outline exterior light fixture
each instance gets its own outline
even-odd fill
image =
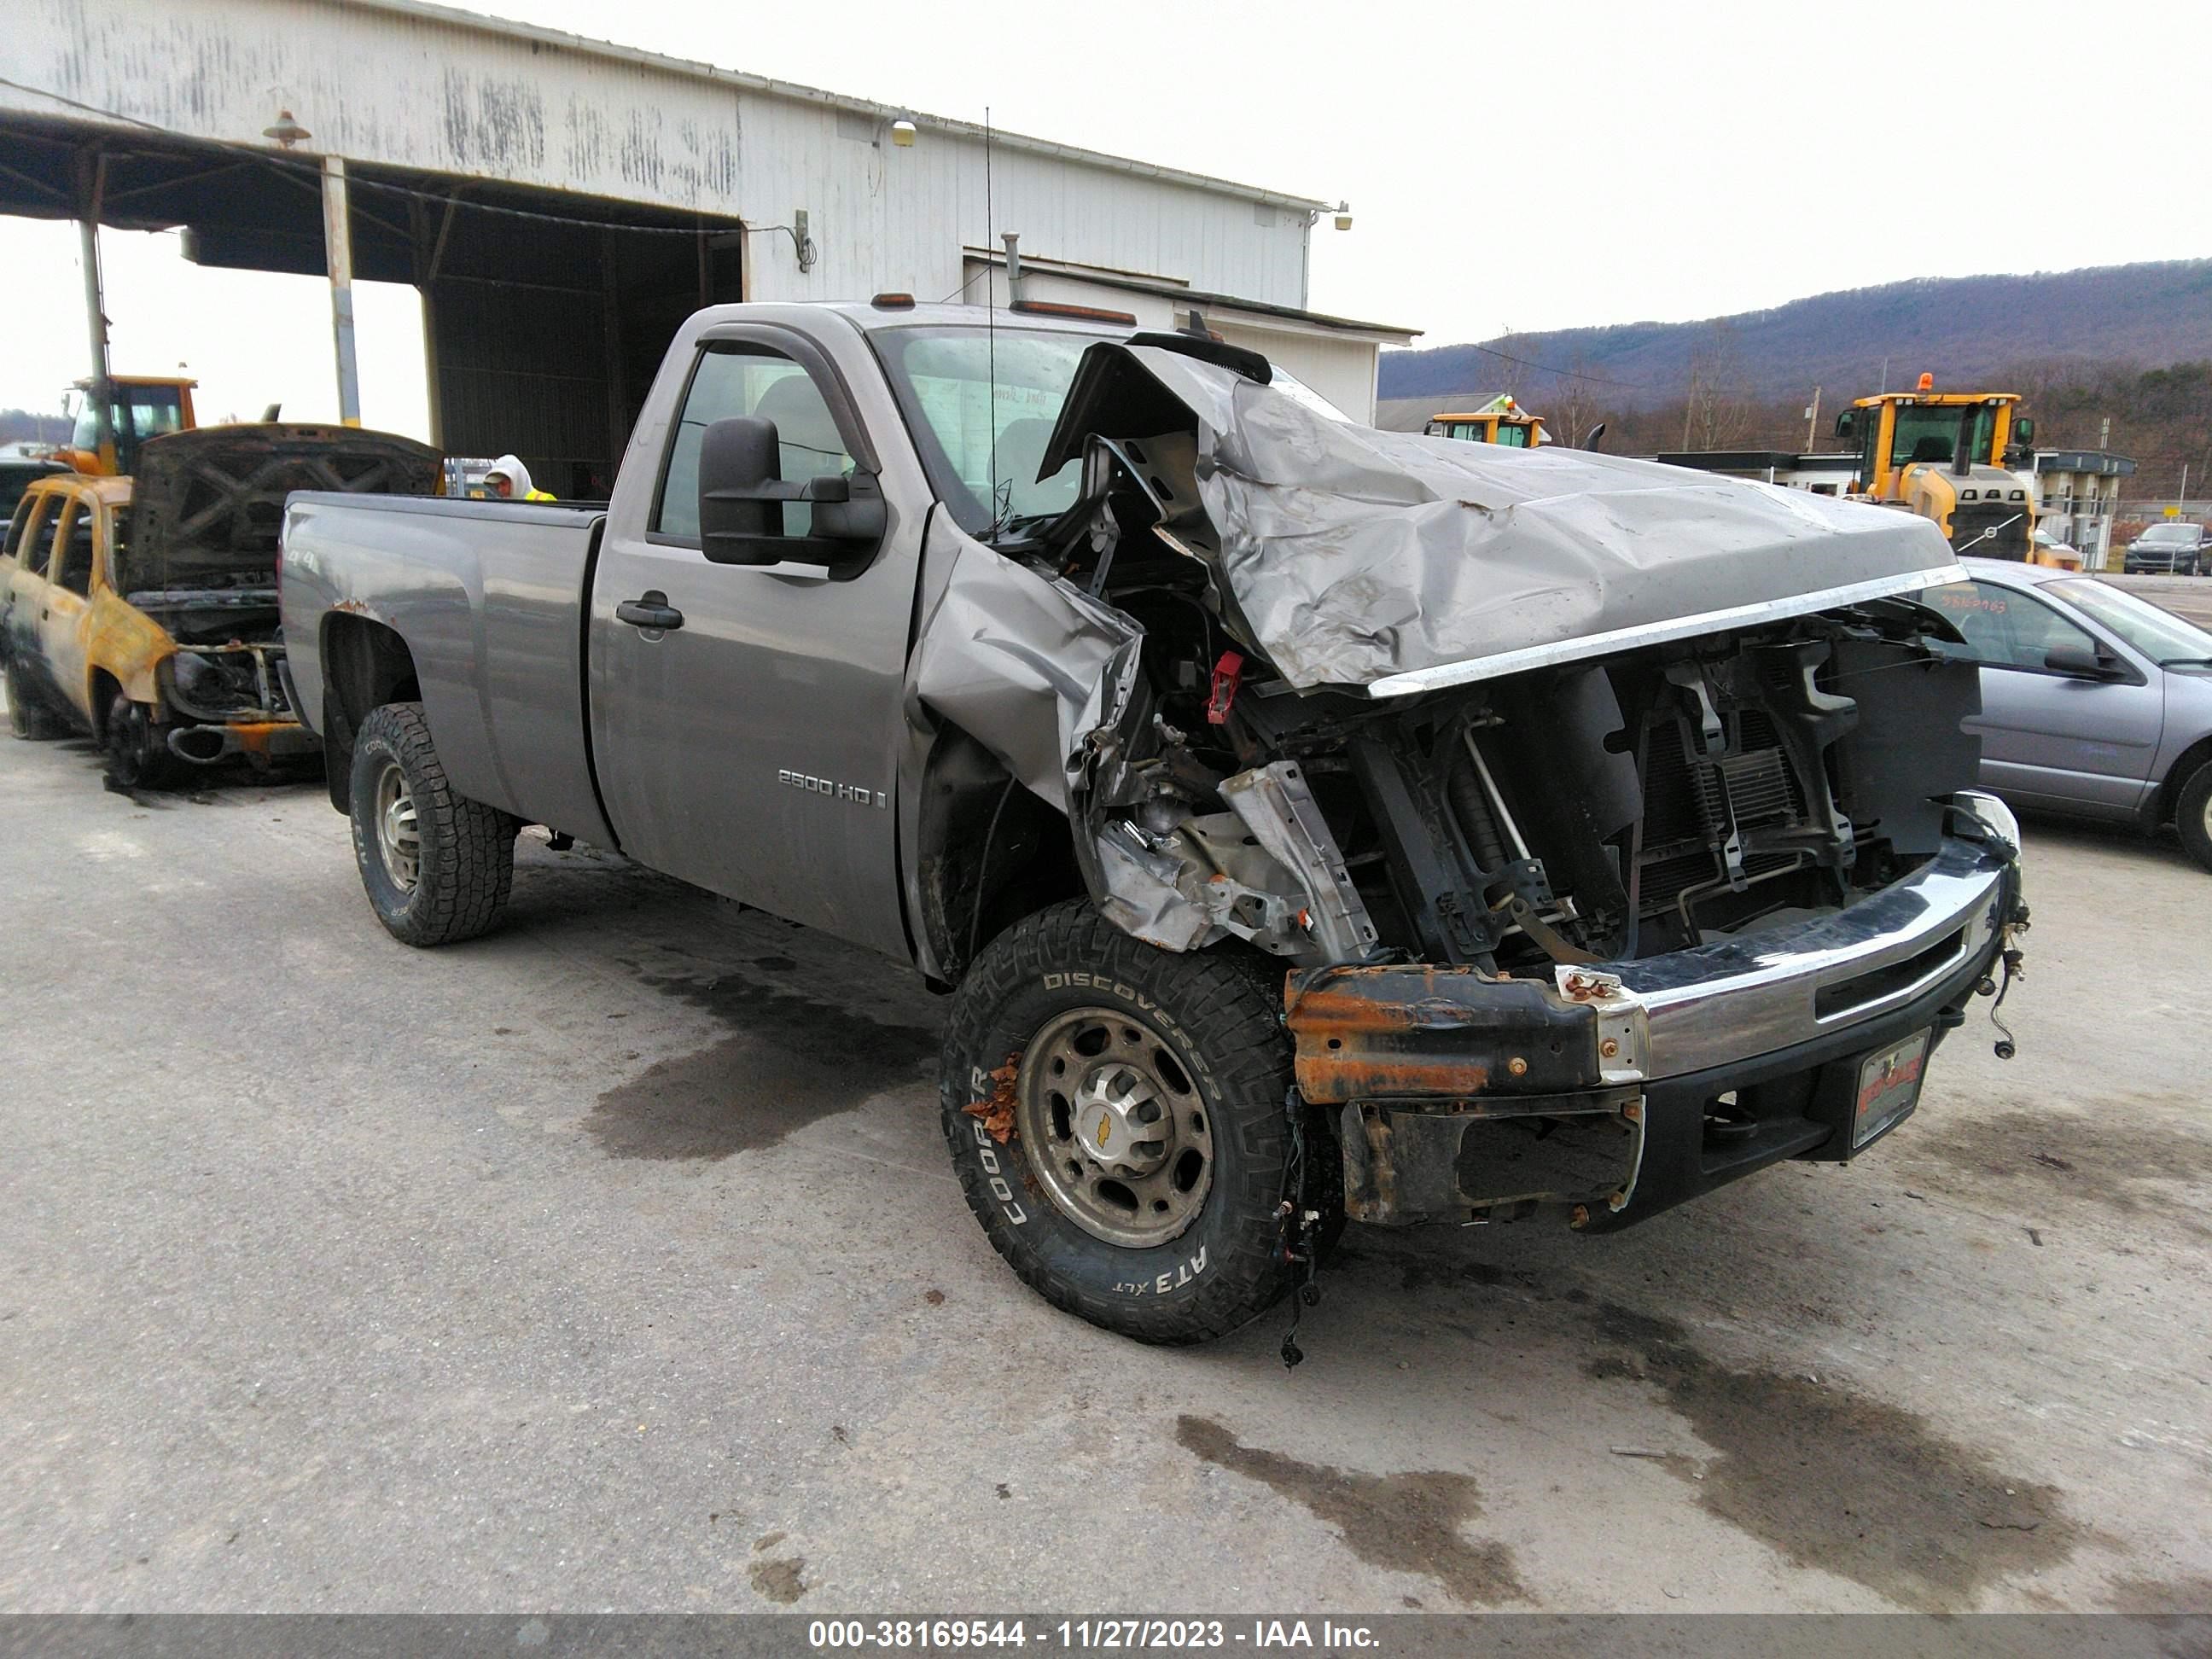
[[[899,148],[911,148],[915,145],[917,131],[916,125],[912,120],[902,118],[894,121],[890,126],[890,134],[893,145]]]
[[[300,143],[313,137],[312,132],[297,122],[289,108],[280,109],[276,123],[263,130],[263,136],[277,143],[282,148],[289,150]]]
[[[1339,231],[1347,231],[1352,227],[1353,218],[1347,201],[1340,200],[1334,210],[1334,226]]]

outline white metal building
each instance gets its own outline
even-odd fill
[[[1072,298],[1166,324],[1197,307],[1222,334],[1264,351],[1361,420],[1372,414],[1376,349],[1412,333],[1308,312],[1308,243],[1324,203],[1005,132],[990,137],[976,125],[410,0],[0,0],[0,210],[143,228],[183,225],[201,262],[412,282],[425,294],[435,434],[450,449],[482,449],[522,418],[537,423],[522,453],[585,470],[614,455],[674,324],[698,304],[732,300],[855,299],[888,289],[935,301],[969,292],[1011,231],[1038,297]],[[912,123],[912,145],[894,142],[893,123]]]

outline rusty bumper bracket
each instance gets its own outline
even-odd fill
[[[1632,1088],[1565,1097],[1534,1097],[1439,1109],[1426,1103],[1364,1102],[1344,1106],[1341,1121],[1347,1213],[1359,1221],[1386,1225],[1480,1220],[1547,1202],[1620,1210],[1632,1199],[1643,1157],[1645,1115],[1641,1096]]]
[[[1295,1041],[1297,1085],[1308,1101],[1334,1105],[1358,1100],[1413,1097],[1463,1101],[1477,1097],[1571,1094],[1631,1080],[1607,1074],[1601,1051],[1600,1012],[1538,981],[1489,976],[1472,967],[1343,966],[1292,971],[1286,979],[1285,1021]]]

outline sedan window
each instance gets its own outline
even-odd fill
[[[2028,594],[1990,582],[1969,581],[1927,591],[1922,599],[1945,615],[1967,640],[1967,650],[1956,653],[1987,666],[2045,671],[2048,652],[2069,647],[2094,653],[2095,641],[2087,631],[2063,617],[2054,607]]]
[[[2163,666],[2212,664],[2212,635],[2133,594],[2091,578],[2079,577],[2049,583],[2045,590],[2112,631],[2126,644]]]

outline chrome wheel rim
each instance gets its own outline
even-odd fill
[[[420,871],[420,838],[416,814],[404,774],[397,763],[387,763],[378,778],[375,801],[375,818],[380,855],[388,876],[400,890],[410,893],[418,882]]]
[[[1187,1067],[1151,1024],[1122,1011],[1088,1006],[1060,1014],[1044,1027],[1025,1051],[1016,1081],[1016,1127],[1032,1169],[1056,1209],[1094,1237],[1132,1249],[1161,1244],[1182,1234],[1202,1209],[1213,1175],[1212,1112]]]

